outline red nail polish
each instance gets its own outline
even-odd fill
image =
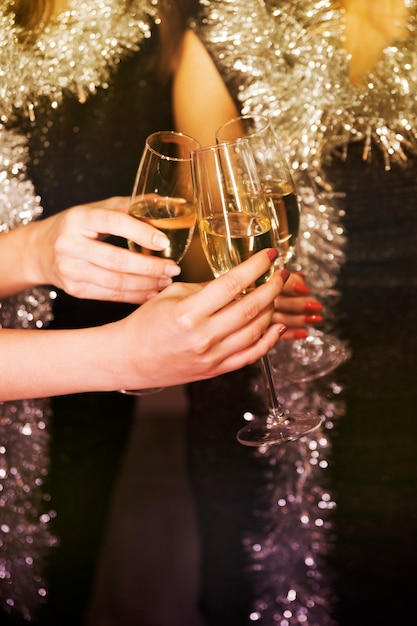
[[[316,301],[310,301],[312,302],[307,302],[305,306],[305,312],[308,313],[314,313],[319,312],[323,310],[323,308],[322,304]]]
[[[268,249],[267,254],[268,257],[272,264],[278,257],[278,252],[276,249],[272,248],[270,249]]]
[[[289,270],[285,269],[282,269],[280,273],[283,281],[285,283],[289,278],[291,274]]]
[[[307,338],[309,334],[307,331],[303,330],[298,330],[293,333],[294,340],[295,339],[305,339]]]
[[[310,293],[310,290],[308,286],[303,283],[299,282],[298,282],[294,284],[293,289],[294,292],[299,294],[302,295],[306,295]]]
[[[288,327],[284,325],[282,325],[279,331],[279,336],[281,337],[288,329]]]
[[[323,321],[323,317],[320,315],[306,315],[304,319],[306,324],[310,324],[319,323]]]

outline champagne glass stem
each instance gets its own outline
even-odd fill
[[[237,434],[237,440],[243,445],[256,447],[273,445],[296,440],[316,430],[321,424],[323,420],[322,416],[308,413],[286,413],[278,400],[275,391],[268,353],[265,356],[260,359],[262,374],[269,399],[268,414],[265,418],[257,418],[250,422],[239,430]]]
[[[194,151],[192,157],[192,173],[196,191],[201,239],[204,251],[215,276],[224,273],[261,248],[277,246],[276,237],[277,223],[260,181],[253,150],[246,139],[228,143],[221,143]],[[268,402],[268,415],[253,419],[238,431],[237,438],[240,443],[249,446],[259,446],[277,444],[298,439],[320,426],[322,419],[320,415],[300,414],[290,413],[281,406],[277,398],[268,354],[259,359],[265,387],[265,395]],[[273,271],[269,272],[258,281],[265,282]],[[277,192],[279,200],[283,194]]]
[[[271,369],[268,353],[260,358],[263,379],[268,395],[269,400],[268,407],[269,409],[267,421],[269,426],[273,426],[281,422],[284,418],[284,411],[277,398],[275,391]]]

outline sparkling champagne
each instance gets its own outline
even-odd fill
[[[277,220],[278,242],[278,247],[281,261],[284,265],[291,259],[294,253],[296,242],[298,237],[300,222],[299,207],[295,192],[291,184],[280,181],[263,181],[263,189],[265,194],[271,205],[271,209]]]
[[[236,212],[228,213],[226,222],[221,212],[203,220],[199,224],[203,248],[214,275],[218,277],[252,256],[261,249],[274,247],[274,235],[270,218],[251,213]],[[272,274],[273,267],[256,281],[256,286],[267,281]]]
[[[170,243],[168,247],[161,251],[151,250],[129,240],[128,245],[130,250],[150,255],[173,259],[174,261],[179,262],[184,255],[190,243],[195,225],[196,215],[196,210],[194,204],[183,199],[159,197],[155,199],[139,201],[131,206],[129,211],[131,215],[150,224],[165,234],[168,238]]]

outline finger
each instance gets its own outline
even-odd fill
[[[212,349],[220,360],[224,359],[231,351],[238,351],[249,344],[256,342],[270,324],[273,311],[272,301],[273,293],[267,291],[266,287],[273,290],[275,282],[277,290],[282,288],[282,279],[278,272],[269,282],[241,298],[236,299],[212,315],[207,313],[197,318],[190,312],[190,306],[178,319],[185,328],[198,328],[197,338],[200,353],[212,354]],[[205,332],[201,332],[202,324],[204,324]]]
[[[169,285],[164,285],[164,279],[156,281],[145,283],[145,281],[138,287],[117,289],[106,285],[102,285],[81,281],[73,281],[70,283],[65,283],[60,287],[75,298],[85,298],[91,300],[98,300],[116,302],[124,302],[134,304],[141,304],[158,295],[162,289]]]
[[[257,342],[270,325],[272,314],[270,307],[262,310],[254,317],[247,321],[244,315],[244,323],[238,324],[232,319],[239,315],[233,311],[230,311],[231,315],[229,319],[231,323],[226,322],[221,326],[222,332],[215,344],[219,360],[223,360],[228,357],[233,353],[238,352]]]
[[[266,328],[264,333],[260,336],[258,340],[248,345],[238,352],[235,352],[224,358],[220,366],[221,373],[237,370],[247,365],[254,363],[268,352],[279,341],[282,327],[283,326],[279,325],[271,325]]]
[[[135,293],[133,292],[149,291],[156,292],[169,286],[172,282],[172,277],[165,275],[158,275],[154,276],[122,272],[117,272],[87,263],[82,263],[69,264],[65,269],[61,268],[61,286],[67,291],[71,291],[73,295],[78,295],[82,291],[85,297],[89,297],[87,290],[94,288],[105,290],[108,293],[113,293],[114,295],[107,299],[117,300],[127,298],[132,299],[126,292]]]
[[[292,272],[285,286],[284,293],[287,295],[299,296],[300,295],[307,295],[311,292],[309,288],[305,282],[305,277],[303,274]]]
[[[275,302],[275,307],[277,311],[279,311],[291,314],[314,313],[319,313],[323,310],[323,306],[316,299],[309,297],[296,297],[284,295],[284,290],[277,298]]]
[[[87,203],[83,205],[78,205],[81,207],[85,207],[97,209],[103,208],[108,209],[121,211],[127,213],[130,207],[130,197],[126,196],[113,196],[103,200]]]
[[[287,332],[283,335],[283,340],[289,340],[293,341],[299,339],[306,339],[309,335],[309,331],[305,328],[288,328]]]
[[[164,250],[169,244],[169,240],[166,235],[149,224],[130,215],[120,211],[101,208],[95,208],[97,209],[85,212],[84,229],[86,236],[92,239],[97,239],[97,235],[112,235],[131,240],[141,246],[154,250]]]
[[[218,278],[207,284],[204,290],[194,296],[193,309],[208,314],[212,314],[226,306],[230,302],[237,298],[258,279],[269,270],[275,259],[276,251],[273,249],[264,249]],[[245,296],[245,298],[249,297],[263,288],[268,288],[265,293],[270,294],[272,289],[277,289],[277,283],[270,280],[262,286]],[[281,283],[277,292],[277,296],[282,288],[283,282],[281,278]]]
[[[323,316],[318,314],[311,314],[308,312],[305,314],[289,314],[282,311],[278,311],[274,310],[273,321],[276,323],[282,323],[289,327],[304,327],[308,325],[314,325],[322,323],[323,319]]]
[[[88,266],[96,267],[98,271],[100,268],[118,273],[129,274],[140,276],[165,277],[171,277],[178,276],[181,271],[180,266],[170,259],[166,259],[157,256],[138,253],[109,243],[96,240],[85,239],[82,243],[82,250],[78,248],[71,249],[72,260],[80,260],[80,268],[86,272],[92,269]],[[87,274],[80,275],[80,279],[88,279]],[[64,265],[66,261],[65,257],[62,261]],[[69,258],[67,262],[72,262]]]

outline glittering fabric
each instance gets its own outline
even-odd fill
[[[31,178],[49,143],[45,129],[51,129],[51,116],[56,115],[65,101],[74,99],[81,105],[86,104],[91,96],[108,87],[107,82],[123,59],[139,50],[143,41],[150,37],[152,22],[158,21],[156,1],[133,2],[127,12],[124,0],[94,0],[88,3],[70,0],[68,11],[47,27],[34,42],[27,44],[19,37],[11,15],[0,9],[0,233],[22,226],[43,214],[43,201]],[[47,549],[56,545],[57,539],[50,530],[50,521],[55,515],[44,486],[48,474],[49,458],[48,425],[51,419],[50,403],[47,399],[0,403],[0,611],[14,619],[33,620],[48,591],[43,572],[43,563]],[[0,302],[0,327],[41,329],[52,321],[52,302],[57,297],[54,290],[39,287]],[[51,195],[57,191],[45,168],[43,172]],[[31,148],[34,136],[41,141],[36,151]],[[45,124],[43,130],[39,127],[38,118]],[[36,163],[30,161],[36,153]]]
[[[2,87],[0,91],[2,117],[7,119],[15,110],[24,110],[25,114],[32,116],[40,98],[45,95],[50,99],[52,107],[57,107],[66,91],[76,94],[82,102],[102,84],[127,50],[137,50],[143,38],[149,38],[151,34],[151,20],[157,16],[156,0],[147,2],[133,2],[130,10],[126,12],[126,2],[122,0],[96,0],[92,2],[80,2],[69,0],[69,10],[61,14],[51,25],[47,25],[33,44],[28,46],[24,34],[18,39],[12,15],[2,16],[1,41],[2,60],[3,74]]]
[[[47,455],[49,440],[47,429],[50,414],[48,401],[24,401],[0,404],[0,600],[1,611],[20,616],[29,622],[47,593],[42,568],[42,559],[47,549],[55,545],[56,540],[49,530],[49,522],[55,514],[54,510],[49,508],[48,495],[42,490],[48,467]]]
[[[380,429],[378,420],[392,419],[380,398],[396,397],[403,424],[412,419],[404,398],[416,397],[416,335],[412,319],[416,307],[417,257],[415,194],[417,109],[416,104],[417,72],[416,1],[407,0],[409,37],[392,43],[363,85],[353,85],[348,78],[348,59],[344,47],[344,11],[328,0],[201,0],[202,16],[194,27],[204,42],[242,113],[266,113],[272,118],[292,167],[302,205],[301,232],[295,267],[307,272],[309,284],[320,295],[335,287],[343,292],[332,319],[354,351],[352,360],[327,379],[299,386],[276,380],[276,391],[290,408],[315,410],[326,416],[323,430],[301,441],[254,453],[258,463],[241,457],[231,446],[226,453],[249,472],[245,479],[259,482],[252,509],[248,506],[234,530],[243,533],[248,577],[242,584],[253,599],[238,622],[226,617],[210,593],[208,573],[206,596],[210,624],[258,623],[265,624],[324,626],[334,625],[335,579],[327,557],[333,551],[335,498],[328,485],[328,470],[332,455],[331,432],[345,411],[345,399],[351,396],[374,401],[372,412],[367,404],[366,415]],[[222,477],[223,484],[209,486],[220,499],[227,478]],[[246,397],[246,409],[256,413],[251,397]],[[204,385],[198,389],[207,402],[215,387],[205,394]],[[230,383],[228,407],[234,392]],[[243,394],[242,380],[236,394]],[[272,358],[280,358],[278,346]]]

